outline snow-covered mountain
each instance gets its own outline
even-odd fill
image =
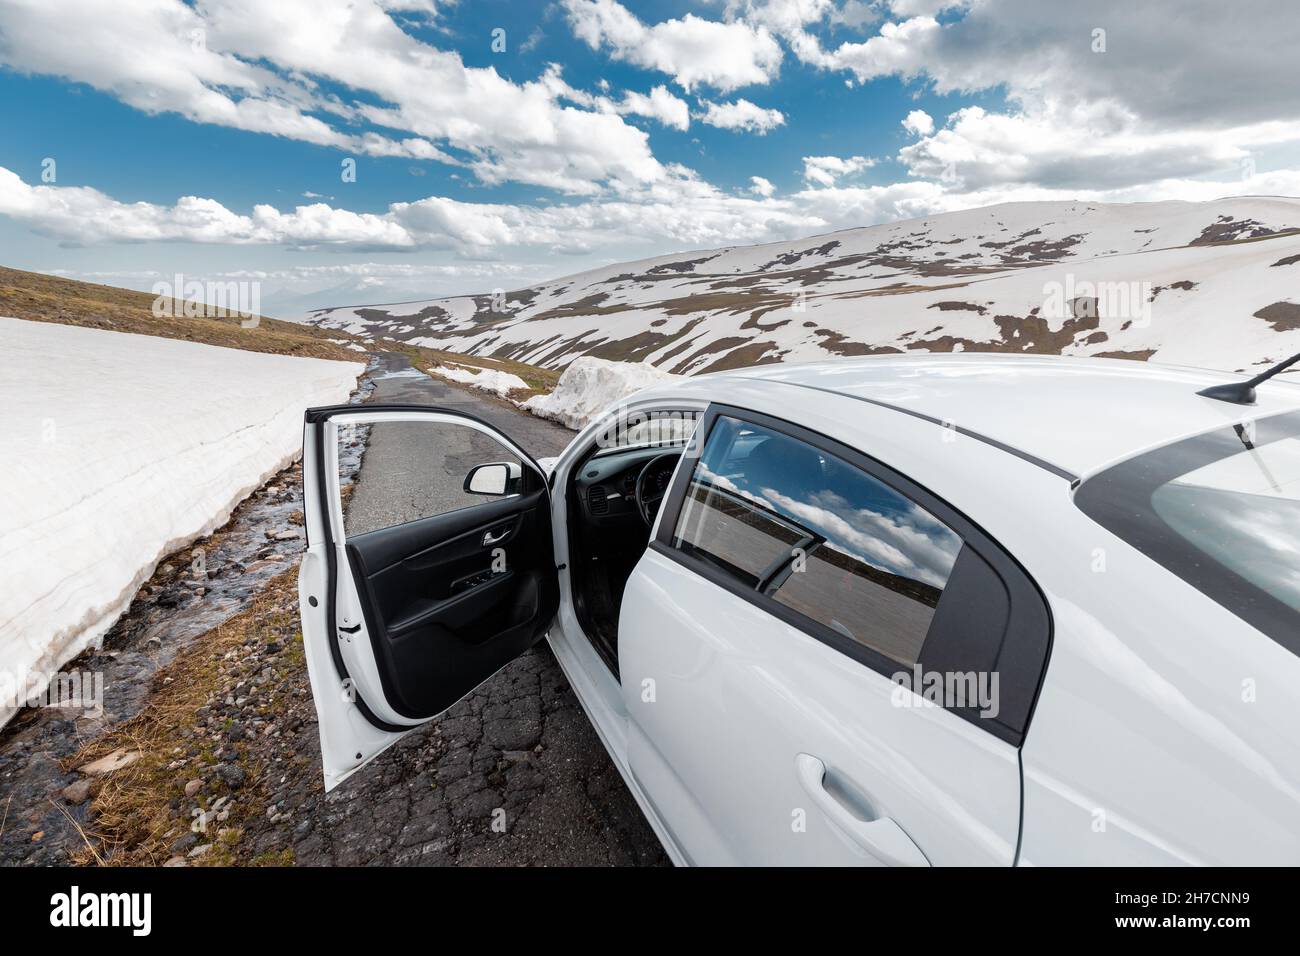
[[[1245,197],[1203,203],[1171,202],[1128,204],[1057,202],[1007,204],[834,233],[803,240],[687,253],[610,266],[515,291],[404,303],[315,310],[308,321],[327,327],[449,350],[561,368],[580,355],[650,363],[668,372],[693,373],[778,361],[809,361],[835,356],[924,351],[996,351],[1115,356],[1238,370],[1300,351],[1300,198]]]

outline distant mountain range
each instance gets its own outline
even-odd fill
[[[1300,351],[1300,199],[1251,196],[1211,201],[1110,204],[1079,202],[1014,203],[832,233],[803,240],[693,252],[619,264],[517,290],[397,304],[320,308],[307,319],[320,327],[559,369],[580,355],[650,363],[669,372],[696,373],[771,362],[918,351],[987,351],[1110,356],[1239,370]]]

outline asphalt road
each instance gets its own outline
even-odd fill
[[[296,863],[491,865],[559,865],[664,864],[667,858],[571,691],[546,643],[522,656],[425,729],[411,735],[331,793],[314,815],[313,826],[295,845]],[[439,513],[461,493],[433,499],[428,491],[433,475],[448,475],[458,489],[467,465],[483,460],[481,438],[467,439],[463,432],[452,442],[430,442],[427,435],[375,430],[366,452],[347,520],[378,528],[406,515]],[[504,402],[412,372],[405,356],[386,354],[369,402],[425,403],[472,414],[499,428],[535,458],[558,455],[574,435],[568,429],[520,412]],[[505,833],[492,829],[493,811],[504,809]]]

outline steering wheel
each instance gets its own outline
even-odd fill
[[[635,502],[639,513],[648,527],[652,527],[667,489],[666,484],[662,488],[655,480],[659,471],[665,467],[669,476],[680,456],[680,452],[672,452],[660,455],[648,462],[638,476],[635,487]]]

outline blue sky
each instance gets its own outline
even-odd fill
[[[1007,200],[1208,198],[1242,192],[1296,193],[1300,113],[1290,72],[1298,21],[1280,4],[1248,2],[1234,13],[1189,0],[1172,21],[1163,3],[1058,5],[1016,0],[720,0],[705,2],[357,0],[258,4],[248,0],[124,0],[118,4],[0,0],[0,95],[6,134],[0,142],[0,264],[142,288],[179,270],[198,277],[255,277],[269,311],[509,288],[606,262],[692,248],[787,238]],[[339,176],[347,158],[357,163],[354,183]]]

